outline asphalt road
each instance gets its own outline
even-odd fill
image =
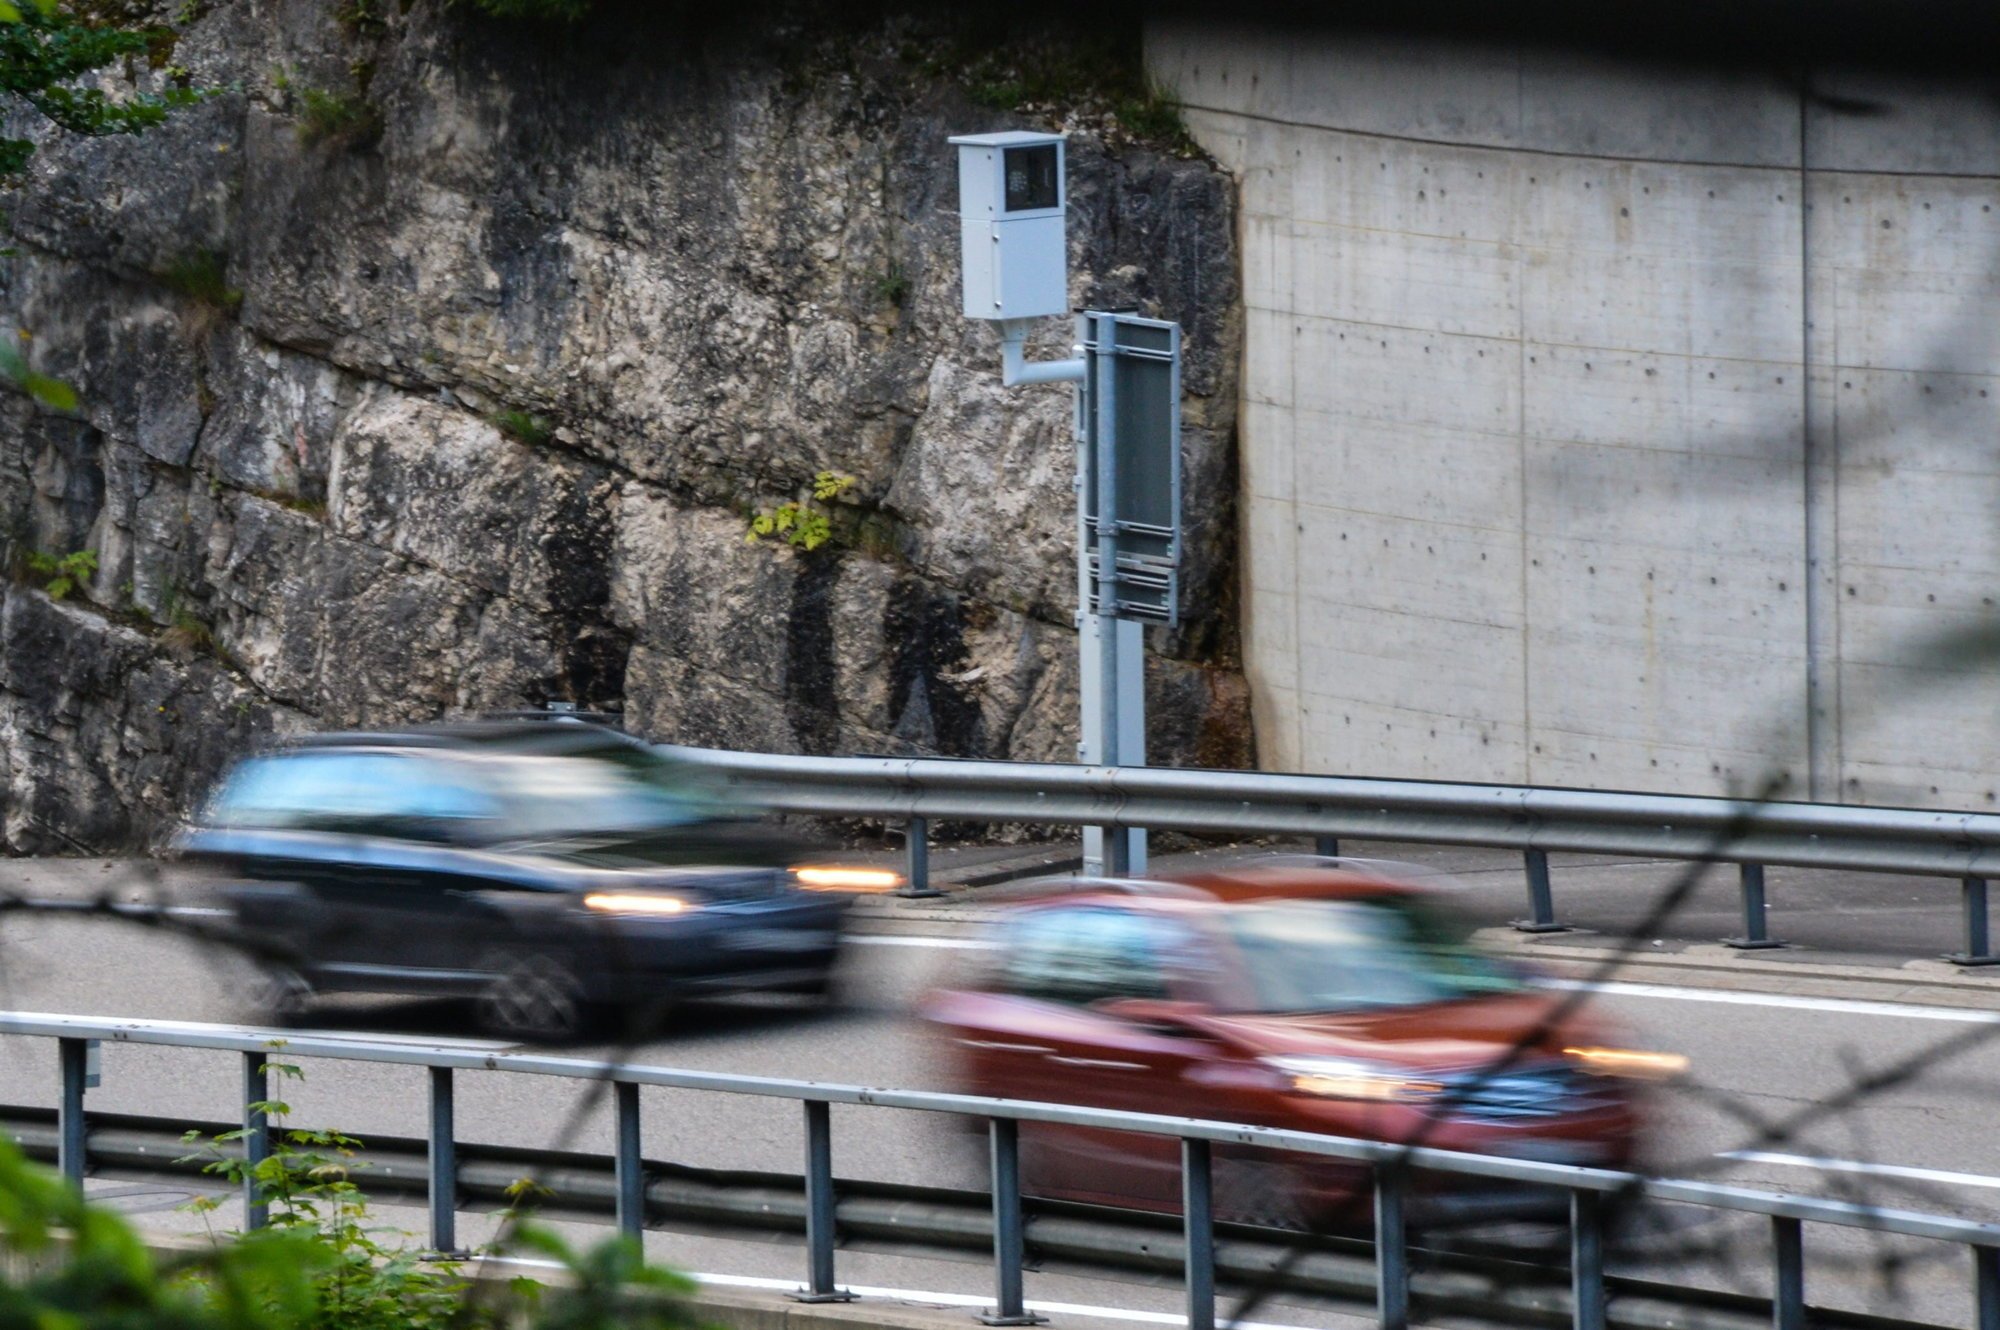
[[[1684,987],[1649,976],[1592,995],[1640,1044],[1689,1054],[1694,1073],[1664,1104],[1653,1147],[1662,1172],[2000,1220],[2000,1143],[1991,1126],[2000,1059],[2000,1023],[1984,1011]],[[631,1054],[633,1061],[891,1086],[952,1089],[909,1003],[930,984],[947,979],[979,941],[965,930],[860,938],[850,952],[847,1006],[828,1013],[770,999],[687,1008],[669,1031]],[[244,1018],[233,996],[247,971],[233,958],[155,931],[104,921],[16,915],[0,921],[0,1007],[213,1022]],[[1970,1271],[1963,1255],[1925,1244],[1884,1248],[1866,1236],[1808,1229],[1809,1296],[1817,1302],[1959,1325],[1970,1322]],[[647,1155],[713,1168],[796,1169],[800,1153],[799,1111],[793,1104],[648,1090],[644,1110]],[[843,1176],[979,1188],[982,1162],[963,1135],[935,1117],[875,1109],[834,1109],[835,1169]],[[462,1073],[456,1105],[463,1140],[608,1150],[609,1112],[579,1108],[579,1090],[541,1078]],[[114,1045],[103,1050],[103,1085],[89,1096],[94,1109],[227,1120],[235,1114],[236,1067],[230,1055]],[[304,1083],[286,1088],[298,1119],[354,1133],[423,1135],[423,1072],[358,1064],[311,1064]],[[1680,1213],[1625,1258],[1636,1272],[1757,1292],[1769,1290],[1765,1239],[1758,1224]],[[978,1297],[989,1285],[985,1269],[969,1262],[844,1252],[841,1278],[861,1285]],[[657,1255],[688,1268],[746,1279],[795,1279],[801,1256],[786,1246],[661,1234],[651,1238]],[[355,1002],[326,1010],[324,1025],[474,1039],[455,1004]],[[1030,1297],[1147,1312],[1173,1311],[1172,1289],[1055,1274],[1031,1276]],[[0,1040],[0,1101],[52,1104],[55,1051],[46,1041]],[[1847,1105],[1842,1098],[1858,1081],[1899,1066],[1913,1071]],[[1807,1125],[1766,1141],[1747,1122],[1803,1116]],[[1324,1311],[1262,1307],[1259,1321],[1325,1321]],[[145,1222],[186,1226],[188,1217],[156,1209]],[[1880,1258],[1890,1250],[1906,1258],[1886,1280]],[[146,1209],[162,1197],[129,1195],[130,1208]]]

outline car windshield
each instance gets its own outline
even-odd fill
[[[683,767],[639,749],[622,745],[567,753],[498,753],[481,755],[474,767],[507,806],[506,837],[510,840],[561,840],[641,837],[733,815],[733,810]]]
[[[1261,1013],[1344,1011],[1423,1004],[1515,991],[1523,987],[1523,979],[1503,961],[1473,947],[1466,930],[1454,926],[1425,902],[1401,896],[1338,900],[1304,899],[1246,904],[1227,912],[1226,932],[1242,956],[1246,1010]]]

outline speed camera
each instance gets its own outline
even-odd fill
[[[958,147],[964,315],[974,319],[1009,320],[1064,314],[1069,310],[1066,271],[1064,138],[1059,135],[1012,131],[953,137],[948,141]]]

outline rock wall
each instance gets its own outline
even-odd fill
[[[410,721],[561,699],[622,710],[631,729],[662,740],[783,751],[902,751],[1069,761],[1075,740],[1072,442],[1066,389],[1002,390],[992,332],[959,317],[951,133],[1053,121],[979,109],[926,59],[912,19],[837,32],[749,20],[696,30],[687,14],[634,4],[572,30],[497,21],[433,0],[363,22],[323,0],[222,0],[188,26],[171,58],[196,81],[233,90],[137,139],[47,140],[13,208],[16,254],[0,271],[0,306],[36,364],[81,394],[76,419],[8,399],[0,416],[0,509],[10,556],[96,550],[98,574],[61,604],[17,579],[0,610],[0,740],[7,849],[106,849],[157,837],[230,754],[274,731]],[[1140,308],[1188,327],[1185,470],[1191,536],[1185,630],[1156,636],[1149,671],[1158,762],[1244,765],[1252,754],[1234,631],[1234,421],[1238,321],[1232,182],[1207,160],[1136,144],[1105,119],[1070,118],[1075,304]],[[852,475],[827,545],[811,553],[746,541],[747,518],[799,495],[820,470]],[[1042,354],[1057,354],[1068,330],[1051,322]]]

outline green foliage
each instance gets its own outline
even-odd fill
[[[226,258],[214,251],[200,250],[174,261],[160,276],[161,281],[170,288],[216,310],[233,313],[240,307],[244,296],[241,290],[228,286],[226,279]]]
[[[595,8],[595,0],[470,0],[474,7],[488,14],[499,18],[562,22],[575,22],[587,16]]]
[[[307,1302],[319,1309],[328,1325],[359,1330],[450,1326],[467,1285],[450,1262],[426,1264],[408,1244],[383,1240],[391,1231],[372,1222],[366,1197],[352,1179],[360,1141],[335,1131],[276,1127],[272,1130],[270,1155],[254,1164],[222,1149],[247,1137],[245,1128],[222,1134],[207,1145],[205,1171],[254,1188],[269,1207],[269,1231],[304,1235],[317,1247],[318,1257],[302,1281]],[[290,1112],[279,1100],[260,1105],[276,1125]],[[296,1078],[298,1067],[268,1062],[267,1070]],[[212,1211],[220,1202],[207,1196],[191,1204],[198,1212]],[[192,1144],[199,1139],[192,1132],[184,1140]]]
[[[940,39],[906,46],[904,56],[931,77],[956,81],[975,104],[991,109],[1066,118],[1073,112],[1109,118],[1110,127],[1131,138],[1183,153],[1196,150],[1177,108],[1161,86],[1146,74],[1136,29],[1111,14],[1082,19],[1074,28],[1048,27],[1031,31],[1011,29],[1001,17],[980,11],[951,18],[949,33]]]
[[[98,567],[98,556],[94,550],[84,549],[60,556],[39,550],[28,551],[23,559],[25,573],[30,581],[38,585],[54,600],[62,600],[81,583],[94,576]]]
[[[7,1275],[0,1279],[0,1325],[70,1330],[301,1330],[318,1325],[306,1296],[310,1278],[324,1260],[319,1246],[306,1235],[277,1231],[166,1262],[154,1256],[128,1224],[114,1213],[86,1204],[81,1193],[56,1175],[27,1161],[12,1142],[0,1137],[0,1253]]]
[[[335,19],[354,36],[376,36],[385,31],[388,24],[389,7],[388,0],[344,0],[335,7]]]
[[[856,483],[853,476],[823,470],[815,475],[809,499],[789,501],[772,510],[761,511],[750,519],[746,538],[751,544],[767,538],[781,539],[790,545],[808,552],[816,550],[833,536],[830,512],[824,505],[837,498]]]
[[[537,447],[547,444],[553,438],[554,428],[550,422],[536,414],[516,409],[509,409],[495,412],[490,418],[490,423],[504,435],[526,445]]]
[[[1160,143],[1177,151],[1194,151],[1195,145],[1178,105],[1158,82],[1148,77],[1137,91],[1115,100],[1113,112],[1122,127],[1136,138]]]
[[[157,1325],[173,1330],[239,1330],[254,1325],[290,1330],[685,1330],[697,1324],[685,1300],[693,1287],[684,1277],[645,1262],[640,1244],[621,1236],[581,1251],[526,1219],[523,1208],[546,1190],[525,1179],[509,1189],[511,1208],[503,1215],[510,1249],[530,1252],[556,1263],[565,1278],[553,1287],[527,1278],[475,1287],[452,1261],[426,1260],[407,1235],[377,1223],[355,1178],[361,1142],[340,1132],[286,1126],[290,1106],[279,1099],[259,1104],[270,1123],[270,1156],[252,1165],[243,1156],[244,1129],[203,1141],[192,1132],[186,1138],[207,1171],[238,1186],[251,1185],[268,1208],[269,1226],[219,1244],[193,1264],[166,1274],[166,1284],[194,1314],[182,1320],[116,1320],[87,1314],[66,1321],[48,1317],[35,1289],[15,1290],[0,1282],[0,1326],[62,1326],[64,1330],[120,1330]],[[8,1222],[7,1144],[0,1141],[0,1259],[5,1257],[16,1228]],[[33,1196],[71,1197],[66,1216],[86,1210],[65,1185],[30,1168],[41,1188]],[[297,1066],[271,1060],[265,1070],[283,1079],[303,1079]],[[221,1203],[211,1196],[190,1204],[195,1212],[212,1213]],[[141,1267],[134,1279],[145,1290],[162,1281]],[[10,1318],[7,1297],[18,1292],[21,1315]],[[115,1232],[130,1233],[114,1215],[102,1217]]]
[[[180,86],[114,99],[100,89],[76,86],[79,79],[128,58],[153,56],[171,32],[98,23],[77,0],[34,0],[27,4],[0,0],[0,92],[34,109],[51,122],[72,133],[94,136],[138,133],[162,123],[171,111],[193,105],[217,91]],[[32,140],[0,137],[0,179],[20,176],[35,150]]]
[[[38,403],[53,410],[73,413],[79,405],[75,390],[63,381],[31,371],[18,347],[8,341],[0,341],[0,378],[11,383]]]
[[[383,127],[380,111],[359,93],[320,88],[306,87],[297,91],[297,131],[301,142],[308,145],[325,144],[340,147],[359,148],[373,143],[379,138]]]
[[[886,270],[876,276],[872,284],[875,297],[885,303],[900,308],[905,305],[912,290],[912,283],[899,264],[892,261]]]

